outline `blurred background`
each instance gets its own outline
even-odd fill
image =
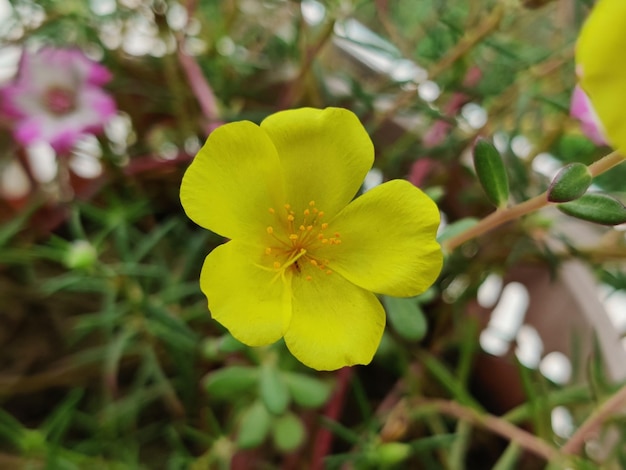
[[[182,174],[211,131],[222,123],[245,119],[257,122],[277,110],[306,106],[341,106],[355,111],[373,138],[377,158],[362,191],[393,178],[406,178],[437,201],[442,217],[439,240],[448,240],[494,210],[475,177],[471,152],[477,136],[491,140],[505,161],[514,203],[544,192],[558,169],[568,162],[590,163],[611,151],[586,137],[568,111],[575,82],[574,43],[592,0],[444,0],[222,0],[68,0],[60,1],[0,0],[0,86],[4,88],[0,136],[0,468],[93,469],[421,468],[428,469],[544,468],[549,457],[478,418],[489,414],[555,449],[567,441],[582,420],[626,378],[626,287],[624,227],[593,226],[548,208],[501,227],[448,253],[440,279],[428,292],[414,299],[383,298],[389,325],[372,364],[331,373],[308,370],[289,355],[282,342],[266,348],[247,348],[212,321],[197,281],[205,254],[225,240],[194,225],[183,213],[178,194]],[[623,468],[626,464],[624,420],[614,419],[589,441],[570,468]],[[17,130],[28,117],[55,133],[63,123],[81,128],[68,145],[60,146],[47,134],[34,139]],[[26,59],[59,49],[83,58],[82,66],[47,62],[30,79]],[[624,200],[626,169],[618,167],[594,180],[594,186]],[[81,100],[96,87],[115,106],[98,115]],[[85,77],[94,63],[106,67],[109,77],[96,83]],[[95,119],[89,127],[80,127],[85,116]],[[29,91],[19,98],[16,83]]]

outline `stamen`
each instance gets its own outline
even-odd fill
[[[321,225],[321,229],[324,230],[326,230],[328,227],[328,223],[322,223]]]
[[[309,216],[310,214],[310,213],[309,209],[305,209],[303,212],[305,216]]]
[[[269,213],[274,214],[275,212],[274,208],[270,208],[268,209]]]
[[[298,239],[298,235],[296,234],[291,234],[290,236],[289,234],[289,239],[293,241],[297,240]]]
[[[277,269],[281,268],[281,266],[280,262],[276,261],[273,264],[274,268]]]
[[[328,275],[332,274],[332,272],[330,269],[326,271],[327,276]]]
[[[274,230],[272,226],[268,226],[266,229],[267,233],[269,234],[273,234],[274,232]]]
[[[284,207],[288,212],[291,208],[290,204],[285,204]]]
[[[287,221],[293,222],[295,218],[294,217],[292,214],[289,214],[287,218],[289,220]]]
[[[312,276],[308,275],[307,275],[305,279],[307,280],[305,281],[310,281],[312,280]]]
[[[309,203],[309,206],[313,207],[314,205],[315,207],[315,201],[311,200]]]
[[[318,213],[318,217],[320,217],[320,218],[324,216],[324,212],[323,211],[319,211]]]
[[[271,247],[267,247],[266,249],[265,247],[265,254],[267,255],[271,254],[272,250]]]
[[[317,261],[315,259],[311,259],[310,262],[310,264],[314,265],[313,266],[317,267],[318,265]]]
[[[308,225],[306,228],[307,231],[311,231],[313,228],[313,226],[312,225]]]
[[[305,231],[306,229],[304,225],[300,225],[299,230],[301,231]]]

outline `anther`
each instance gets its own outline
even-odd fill
[[[307,226],[306,229],[307,231],[311,231],[313,228],[313,226],[311,225]]]
[[[327,244],[329,241],[328,239],[324,238],[321,240],[322,245],[323,244]]]
[[[298,235],[296,234],[291,234],[290,236],[289,234],[289,239],[294,241],[298,239]]]
[[[315,205],[315,200],[314,202],[313,200],[309,202],[309,206],[311,206],[311,207]]]
[[[313,278],[309,275],[307,275],[305,279],[307,280],[305,281],[311,281],[312,279]]]
[[[322,240],[324,238],[324,234],[321,233],[317,235],[318,240]]]
[[[310,214],[310,213],[309,209],[305,209],[303,212],[305,216],[309,216]]]
[[[332,272],[330,269],[326,271],[327,276],[328,275],[332,274]]]
[[[273,264],[273,265],[275,269],[279,269],[281,267],[281,263],[277,261],[276,260]]]
[[[317,261],[315,259],[311,259],[310,262],[312,265],[317,267],[318,265]]]
[[[292,214],[289,214],[287,218],[290,222],[294,221],[295,218],[294,217]]]
[[[287,211],[288,210],[291,208],[290,204],[285,204],[284,207]]]
[[[323,211],[319,211],[318,213],[318,217],[322,217],[324,216],[324,212]]]
[[[299,230],[301,231],[305,231],[306,229],[304,225],[300,225]]]
[[[272,226],[268,226],[266,229],[267,233],[269,234],[273,234],[274,230]]]
[[[267,255],[271,254],[272,250],[271,247],[267,247],[266,249],[265,247],[265,254]]]
[[[336,238],[340,238],[340,233],[336,232],[335,231],[334,235]]]
[[[269,213],[274,214],[275,212],[276,211],[272,208],[270,208],[268,209]]]
[[[321,226],[322,230],[324,230],[328,228],[328,223],[322,223]]]

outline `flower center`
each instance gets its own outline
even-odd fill
[[[328,268],[329,261],[316,255],[316,251],[325,246],[334,246],[343,243],[338,232],[329,235],[329,223],[323,222],[324,212],[318,209],[314,201],[310,201],[307,208],[299,215],[292,209],[290,204],[285,204],[281,210],[269,209],[270,214],[274,215],[277,223],[267,227],[266,231],[273,241],[265,249],[266,268],[276,272],[278,276],[283,276],[288,271],[294,273],[311,272],[310,267],[314,267],[318,270],[327,274],[332,274],[332,270]],[[312,280],[312,275],[304,274],[306,280]]]
[[[52,86],[45,91],[42,99],[44,107],[52,114],[59,116],[67,114],[75,110],[76,108],[76,94],[71,90],[67,88],[59,86]]]

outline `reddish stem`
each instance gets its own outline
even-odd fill
[[[341,414],[353,372],[352,367],[344,367],[337,372],[337,384],[335,392],[326,407],[324,415],[327,419],[334,421],[338,420]],[[330,453],[332,442],[332,434],[329,429],[322,427],[318,432],[314,443],[311,470],[323,470],[324,466],[324,458]]]

